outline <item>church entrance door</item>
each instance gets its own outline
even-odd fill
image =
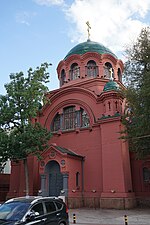
[[[54,160],[49,162],[48,163],[46,166],[45,171],[47,175],[48,181],[48,193],[49,191],[48,195],[51,196],[58,196],[62,193],[60,193],[63,188],[63,176],[61,172],[60,173],[60,168],[59,164],[55,161]]]
[[[53,173],[49,174],[49,195],[52,196],[59,196],[60,194],[60,192],[63,188],[63,178],[61,173],[51,174]]]

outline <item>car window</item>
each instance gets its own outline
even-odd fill
[[[29,203],[25,203],[21,202],[17,201],[19,202],[12,202],[3,204],[0,208],[0,219],[11,220],[18,221],[16,220],[21,220],[24,215],[29,207]]]
[[[59,210],[62,208],[62,204],[58,202],[55,202],[56,205]]]
[[[31,211],[37,212],[40,214],[38,215],[43,215],[44,214],[43,205],[42,203],[39,203],[35,205],[31,208]]]
[[[56,211],[56,208],[54,203],[52,202],[45,202],[46,209],[48,213]]]

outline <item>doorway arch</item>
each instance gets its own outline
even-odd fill
[[[50,161],[46,164],[45,169],[45,173],[47,177],[48,187],[48,196],[59,196],[61,192],[61,191],[63,188],[63,176],[60,170],[60,166],[58,162],[54,160],[53,160],[51,161]]]

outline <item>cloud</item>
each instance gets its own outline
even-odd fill
[[[32,12],[32,13],[25,11],[23,11],[16,14],[16,19],[17,23],[25,24],[25,25],[29,26],[30,24],[30,22],[29,22],[32,17],[37,16],[35,15],[37,14]]]
[[[51,5],[55,5],[59,6],[64,4],[64,0],[35,0],[33,1],[40,5],[51,6]]]
[[[89,21],[91,26],[90,35],[91,40],[99,42],[103,44],[109,48],[113,51],[118,55],[126,48],[126,46],[135,40],[139,34],[142,28],[150,24],[150,0],[35,0],[33,1],[40,5],[50,6],[55,5],[59,7],[64,13],[67,20],[71,27],[69,31],[68,30],[68,35],[72,42],[77,43],[82,42],[87,40],[88,36],[86,21]]]
[[[96,41],[102,43],[108,47],[116,53],[122,51],[127,44],[135,39],[139,34],[142,27],[143,27],[149,24],[143,21],[145,17],[150,13],[150,0],[106,0],[75,0],[70,7],[68,7],[65,11],[68,21],[72,21],[73,27],[69,35],[73,42],[79,42],[87,40],[87,30],[86,21],[90,21],[91,28],[90,32],[91,34],[91,40]]]

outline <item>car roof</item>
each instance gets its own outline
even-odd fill
[[[32,203],[32,204],[41,200],[55,200],[53,199],[57,200],[61,200],[61,201],[63,200],[57,197],[49,197],[35,196],[22,196],[24,197],[19,197],[10,199],[5,202],[5,203],[16,202],[23,202]]]

